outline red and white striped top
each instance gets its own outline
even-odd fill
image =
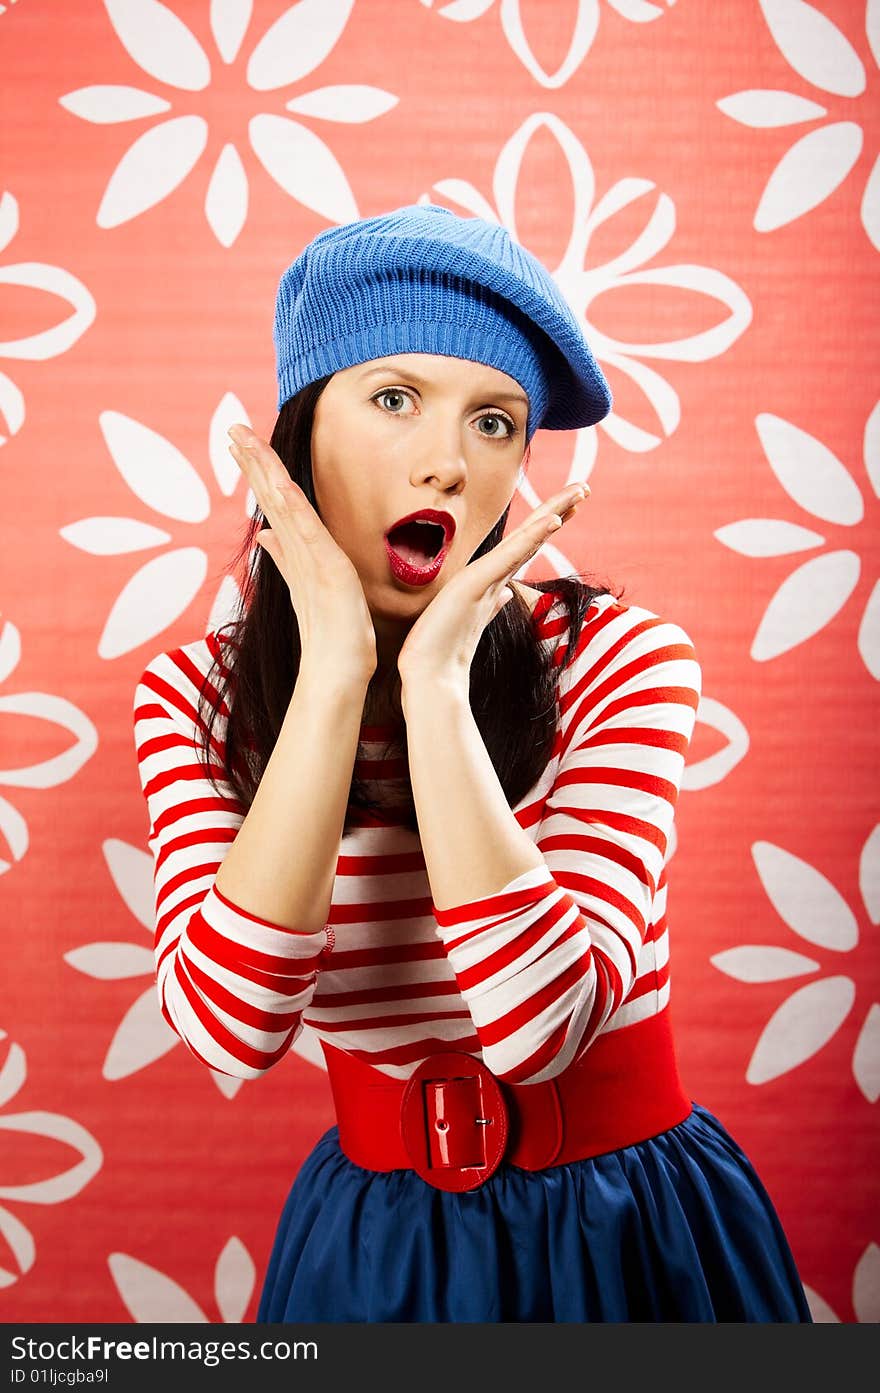
[[[223,795],[210,786],[195,739],[199,687],[219,650],[216,633],[153,658],[139,680],[134,699],[134,730],[140,780],[147,801],[155,876],[157,988],[164,1017],[200,1061],[240,1079],[262,1075],[286,1053],[305,1025],[323,1039],[401,1080],[438,1049],[458,1049],[479,1056],[498,1077],[515,1083],[544,1081],[562,1071],[599,1036],[662,1012],[670,995],[666,862],[675,808],[701,690],[701,668],[685,630],[649,611],[603,594],[591,602],[571,664],[560,676],[558,725],[551,757],[541,778],[512,811],[543,853],[544,867],[526,871],[493,896],[440,911],[433,904],[419,838],[404,826],[362,815],[341,841],[328,925],[316,933],[297,933],[257,917],[216,890],[215,875],[245,815],[216,761],[211,766]],[[358,772],[393,800],[401,761],[383,760],[385,727],[362,726]],[[559,667],[566,651],[566,610],[558,594],[546,591],[536,604],[532,623]],[[222,742],[226,717],[219,715],[212,738]]]

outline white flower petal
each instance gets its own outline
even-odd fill
[[[137,945],[124,942],[103,941],[84,945],[62,955],[65,962],[76,971],[98,980],[122,980],[152,974],[154,967],[152,950]]]
[[[112,228],[124,223],[157,204],[172,193],[191,171],[204,151],[208,136],[208,125],[202,117],[191,115],[170,119],[146,131],[132,144],[119,161],[107,185],[96,218],[97,225],[102,228]]]
[[[172,10],[157,0],[103,0],[112,24],[121,42],[134,61],[147,73],[165,83],[185,91],[200,91],[209,84],[211,75],[208,58],[192,32]]]
[[[867,38],[876,63],[880,67],[880,0],[867,0],[865,21]]]
[[[803,986],[786,999],[773,1015],[762,1033],[748,1066],[745,1079],[752,1084],[763,1084],[799,1066],[819,1051],[836,1033],[851,1009],[855,996],[855,986],[848,977],[825,978]]]
[[[489,10],[496,0],[450,0],[445,4],[441,3],[436,12],[440,17],[458,22],[467,22],[480,17]],[[423,6],[430,9],[434,0],[420,0]]]
[[[858,1037],[853,1056],[853,1073],[860,1090],[869,1103],[875,1103],[880,1095],[880,1007],[876,1003],[871,1005]]]
[[[880,1323],[880,1248],[876,1243],[870,1242],[856,1265],[853,1284],[853,1305],[859,1323]]]
[[[203,523],[210,514],[210,496],[200,477],[188,459],[166,438],[137,420],[116,411],[106,410],[100,413],[99,422],[107,447],[120,474],[133,493],[148,507],[168,518],[189,523]]]
[[[23,285],[33,289],[45,291],[67,301],[73,308],[73,313],[56,325],[23,339],[0,342],[0,355],[33,361],[43,361],[60,355],[77,341],[94,320],[96,313],[96,302],[82,282],[61,267],[40,263],[20,263],[0,268],[0,283]]]
[[[21,659],[21,638],[20,633],[16,625],[7,619],[0,619],[0,683],[4,682],[11,676]]]
[[[285,104],[286,109],[294,114],[337,122],[360,123],[376,119],[392,109],[399,103],[399,97],[382,89],[363,84],[339,84],[318,89],[292,99]]]
[[[648,22],[663,16],[663,3],[670,7],[675,4],[675,0],[659,0],[659,3],[649,3],[649,0],[607,0],[608,4],[622,17],[635,22]]]
[[[865,187],[860,209],[861,220],[869,239],[876,250],[880,250],[880,156],[874,162]]]
[[[330,53],[343,33],[355,0],[300,0],[293,4],[271,25],[255,48],[248,63],[247,80],[250,86],[258,91],[272,90],[299,80],[319,67]]]
[[[502,3],[501,8],[501,18],[502,28],[513,51],[533,78],[542,86],[548,89],[561,88],[579,68],[590,49],[596,34],[599,22],[599,7],[595,0],[580,0],[568,49],[562,61],[553,73],[548,73],[538,61],[527,39],[523,28],[520,4]]]
[[[70,92],[58,98],[59,104],[77,117],[96,124],[112,124],[161,114],[171,109],[170,103],[159,97],[134,87],[122,85],[93,85]]]
[[[866,423],[863,441],[863,451],[866,469],[870,481],[875,494],[880,498],[880,400],[872,408]]]
[[[726,743],[713,754],[694,762],[687,763],[683,772],[681,787],[692,791],[703,789],[721,783],[744,757],[749,747],[748,730],[738,716],[725,705],[713,698],[701,695],[697,712],[697,721],[716,731],[724,737]]]
[[[431,187],[439,197],[433,198],[427,194],[421,196],[416,201],[420,204],[440,201],[441,196],[462,206],[467,212],[491,222],[499,222],[498,217],[491,205],[481,192],[470,181],[454,178],[448,178],[437,181]]]
[[[36,1247],[30,1230],[5,1208],[0,1207],[0,1233],[5,1239],[18,1264],[20,1275],[25,1274],[33,1265],[36,1254]],[[11,1285],[18,1277],[0,1270],[0,1288]]]
[[[601,421],[601,426],[611,440],[627,454],[646,453],[656,448],[662,443],[663,437],[642,429],[615,412],[611,412]],[[608,367],[607,363],[602,366]]]
[[[222,579],[209,615],[206,626],[206,634],[219,629],[230,623],[240,615],[241,601],[241,593],[233,576],[227,574]]]
[[[333,222],[340,223],[354,220],[359,216],[353,194],[343,169],[326,143],[307,128],[287,118],[268,114],[261,114],[252,118],[249,124],[249,134],[254,151],[268,173],[284,191],[308,208]]]
[[[204,584],[208,565],[207,556],[201,548],[187,548],[165,553],[144,565],[131,579],[123,589],[110,612],[98,644],[98,657],[112,659],[128,653],[161,633],[183,614]]]
[[[856,97],[864,91],[866,83],[865,70],[856,51],[842,32],[824,13],[804,0],[759,0],[770,33],[789,64],[800,76],[813,85],[839,96]]]
[[[677,264],[656,269],[629,273],[626,277],[626,286],[637,284],[664,286],[677,291],[689,291],[717,301],[727,307],[729,314],[710,328],[680,339],[646,343],[626,343],[619,340],[613,341],[616,351],[677,361],[700,362],[722,355],[745,331],[752,319],[752,307],[747,295],[732,279],[712,268],[698,265]]]
[[[111,878],[117,891],[130,912],[147,931],[152,939],[155,922],[154,865],[152,855],[122,839],[116,838],[106,838],[102,848]]]
[[[673,237],[675,228],[675,205],[667,195],[659,194],[647,225],[625,249],[617,255],[602,263],[602,278],[606,285],[637,269],[653,256],[662,251]],[[617,181],[591,209],[589,215],[589,227],[594,232],[636,201],[655,191],[656,186],[649,180],[627,177]],[[584,256],[578,255],[578,264],[583,264]]]
[[[10,1115],[0,1114],[0,1129],[42,1136],[61,1142],[80,1153],[81,1160],[67,1169],[48,1179],[22,1185],[0,1187],[0,1198],[21,1202],[45,1204],[56,1204],[76,1196],[100,1169],[103,1161],[103,1153],[95,1138],[83,1127],[71,1118],[61,1114],[35,1111]]]
[[[817,557],[803,564],[782,583],[768,605],[752,644],[751,657],[757,661],[766,661],[787,652],[822,630],[836,615],[848,600],[859,580],[860,562],[857,553],[840,551]]]
[[[0,798],[0,836],[9,847],[15,862],[20,861],[27,852],[29,845],[29,835],[26,821],[14,806],[4,798]],[[0,857],[0,875],[12,868],[10,863]]]
[[[660,374],[636,358],[616,353],[604,354],[603,368],[606,372],[615,368],[634,382],[644,394],[655,412],[666,437],[673,434],[680,422],[681,411],[679,398],[673,386]],[[641,429],[618,415],[612,423],[609,417],[604,418],[602,424],[612,438],[621,443],[621,435],[627,439],[626,449],[636,452],[644,452],[660,443],[660,438]]]
[[[210,21],[213,37],[224,63],[231,64],[237,57],[251,18],[254,0],[211,0],[210,11]]]
[[[5,1107],[15,1096],[26,1080],[26,1059],[23,1049],[17,1043],[11,1042],[0,1073],[0,1107]]]
[[[780,483],[794,502],[821,520],[841,525],[855,525],[864,519],[864,504],[860,490],[846,467],[822,441],[783,418],[767,413],[759,413],[754,421],[769,464]]]
[[[838,1318],[828,1303],[804,1282],[803,1287],[814,1323],[840,1323]]]
[[[738,92],[726,98],[719,99],[716,104],[723,114],[743,125],[754,128],[778,128],[826,116],[826,109],[814,102],[786,91],[770,89],[751,89]]]
[[[859,628],[857,638],[857,649],[868,671],[875,680],[880,680],[880,580],[873,585]]]
[[[227,144],[222,150],[212,173],[205,201],[205,209],[207,220],[219,243],[228,248],[236,241],[246,221],[248,206],[248,184],[247,175],[235,145]]]
[[[805,135],[786,151],[769,177],[754,217],[753,226],[759,232],[773,231],[788,224],[822,203],[845,180],[861,154],[863,139],[862,129],[855,123],[839,122],[824,126]]]
[[[597,430],[581,430],[574,433],[575,437],[574,451],[570,468],[572,478],[580,480],[589,480],[595,466],[598,454],[599,435]]]
[[[874,925],[880,924],[880,823],[874,827],[864,843],[859,862],[859,880],[860,890],[869,918]]]
[[[251,426],[251,420],[239,397],[227,390],[210,420],[208,449],[212,470],[218,486],[225,497],[231,497],[242,480],[242,472],[230,452],[228,430],[236,422]]]
[[[65,526],[59,529],[59,535],[79,550],[94,555],[112,555],[127,554],[157,547],[171,541],[171,534],[131,518],[110,516],[106,517],[90,517]]]
[[[718,970],[735,979],[746,983],[769,982],[793,978],[819,969],[819,964],[804,956],[786,949],[764,945],[744,945],[712,955],[709,960]]]
[[[246,1248],[239,1238],[232,1236],[227,1242],[218,1259],[215,1272],[215,1297],[223,1322],[237,1324],[242,1322],[253,1292],[256,1278],[256,1267]]]
[[[770,842],[758,841],[752,845],[752,854],[760,880],[777,914],[795,933],[811,944],[838,952],[851,951],[858,942],[858,922],[848,904],[830,881],[810,864]]]
[[[5,444],[8,438],[18,433],[24,423],[25,415],[24,396],[12,379],[0,372],[0,417],[5,423],[9,433],[9,437],[0,434],[0,445]]]
[[[108,1255],[108,1265],[119,1294],[136,1323],[207,1323],[207,1316],[185,1290],[163,1273],[127,1254],[116,1252]]]
[[[103,1079],[114,1081],[128,1077],[159,1059],[180,1043],[180,1038],[168,1025],[159,1007],[155,986],[151,985],[133,1002],[120,1023],[111,1042],[102,1069]]]
[[[0,697],[0,720],[5,713],[30,716],[58,725],[74,736],[75,743],[60,754],[36,765],[0,770],[0,783],[8,786],[47,789],[68,782],[75,776],[97,749],[98,735],[96,727],[82,711],[66,699],[44,692],[32,691]]]
[[[726,525],[716,530],[713,535],[721,544],[742,555],[752,557],[769,557],[795,553],[823,544],[825,539],[821,535],[792,523],[777,519],[765,518],[750,518]]]
[[[592,228],[589,220],[595,193],[595,175],[587,152],[579,135],[552,112],[539,112],[527,118],[504,145],[496,161],[492,182],[492,194],[498,211],[496,216],[514,238],[518,236],[515,217],[517,193],[523,186],[520,176],[529,145],[544,132],[555,140],[568,166],[572,201],[569,241],[555,275],[561,290],[577,316],[585,315],[592,291],[600,286],[600,276],[584,272]],[[655,230],[664,223],[664,210],[655,211],[652,226]],[[601,282],[603,286],[608,282],[602,269]],[[647,188],[655,187],[645,181]]]
[[[0,196],[0,252],[4,251],[17,233],[19,226],[19,213],[18,202],[10,192],[4,191]]]

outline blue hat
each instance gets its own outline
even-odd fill
[[[275,305],[274,336],[279,390],[278,408],[305,385],[332,372],[396,352],[442,354],[481,362],[505,372],[523,387],[529,398],[527,439],[538,429],[575,429],[595,424],[611,411],[612,394],[572,311],[547,269],[500,225],[477,217],[462,217],[437,204],[412,204],[382,215],[328,228],[317,234],[282,275]]]

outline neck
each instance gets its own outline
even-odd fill
[[[378,667],[371,678],[367,691],[363,711],[364,724],[395,724],[402,719],[402,711],[400,701],[400,677],[395,664],[391,667]]]

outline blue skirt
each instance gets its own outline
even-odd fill
[[[351,1162],[340,1149],[335,1125],[323,1135],[296,1175],[279,1222],[258,1307],[256,1323],[369,1322],[813,1322],[790,1248],[773,1204],[746,1155],[712,1113],[695,1102],[686,1120],[649,1140],[592,1158],[531,1172],[504,1162],[482,1187],[462,1193],[440,1191],[409,1170],[368,1171]]]

